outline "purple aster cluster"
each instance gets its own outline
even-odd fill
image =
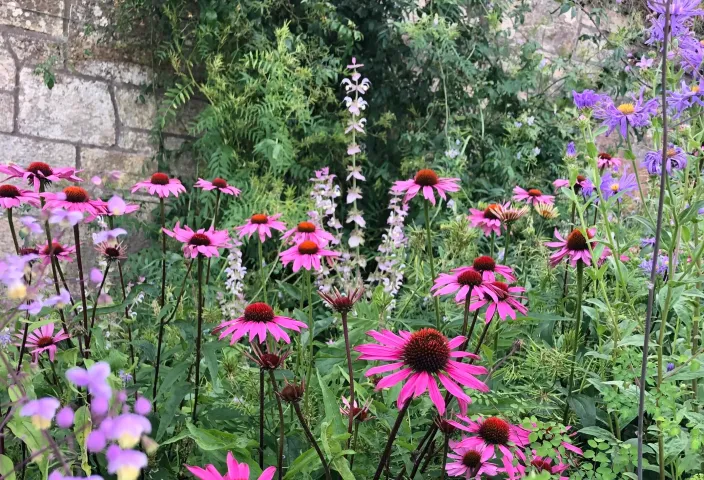
[[[639,128],[649,126],[651,122],[651,117],[657,114],[658,106],[658,100],[654,98],[646,101],[643,99],[644,87],[640,90],[639,95],[631,94],[631,98],[632,102],[627,102],[616,105],[612,99],[605,95],[602,99],[596,106],[594,110],[594,117],[603,121],[602,125],[609,127],[605,135],[610,135],[617,127],[622,137],[626,139],[629,126]]]
[[[695,17],[704,15],[704,10],[700,9],[700,0],[671,0],[670,5],[670,29],[672,37],[680,37],[689,34],[692,22]],[[648,7],[653,13],[651,20],[651,26],[649,30],[650,38],[645,42],[649,44],[664,41],[664,33],[666,10],[666,2],[654,0],[648,2]]]
[[[622,203],[624,196],[632,196],[637,189],[638,186],[635,174],[624,169],[623,173],[620,177],[616,177],[612,172],[606,172],[602,177],[600,188],[602,195],[606,200],[617,195],[622,194],[617,200]]]
[[[664,277],[667,273],[669,260],[667,255],[661,254],[657,256],[656,271],[657,275]],[[652,255],[651,257],[642,261],[639,266],[642,272],[646,275],[650,275],[651,270],[652,266]]]
[[[682,79],[680,90],[668,91],[667,98],[668,107],[674,117],[678,117],[686,110],[694,105],[704,106],[704,101],[702,101],[702,95],[704,95],[704,79],[695,85],[688,86],[686,82]]]
[[[603,99],[603,95],[597,93],[592,90],[585,90],[582,92],[572,91],[573,100],[576,107],[581,110],[589,108],[592,108],[596,105]]]
[[[680,58],[680,65],[685,72],[692,73],[698,72],[704,60],[704,44],[690,33],[680,37],[675,53]]]
[[[666,159],[665,168],[668,175],[672,175],[672,170],[683,170],[687,165],[687,155],[682,148],[670,144],[666,152]],[[646,153],[645,158],[641,165],[646,168],[651,175],[660,175],[662,166],[662,152],[650,151]]]

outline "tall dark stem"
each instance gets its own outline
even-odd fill
[[[162,267],[160,299],[160,305],[162,309],[165,304],[165,295],[166,273],[166,234],[163,230],[165,227],[165,205],[164,198],[160,196],[160,214],[161,224],[162,246]]]
[[[435,268],[432,241],[432,232],[430,224],[429,206],[429,202],[426,198],[424,201],[424,214],[426,230],[426,237],[427,253],[431,276],[431,284],[435,279]],[[441,326],[441,317],[440,313],[439,300],[437,296],[433,296],[433,300],[436,319],[436,328],[439,330]]]
[[[217,216],[219,211],[220,199],[221,193],[218,187],[216,195],[216,201],[214,213],[211,225],[212,228],[215,229],[217,224]],[[208,285],[210,276],[211,267],[211,263],[212,257],[208,257],[206,272],[206,285]]]
[[[389,437],[374,476],[372,480],[379,480],[385,466],[389,459],[392,446],[405,416],[406,412],[410,405],[410,401],[407,401],[402,407],[399,412],[395,422],[389,434]]]
[[[662,108],[662,126],[663,130],[662,143],[662,158],[658,206],[652,262],[648,286],[648,298],[646,311],[640,380],[637,439],[637,474],[638,480],[643,480],[643,455],[645,394],[647,387],[646,379],[650,331],[652,326],[652,318],[657,270],[658,253],[660,244],[664,205],[667,169],[665,168],[667,160],[668,137],[667,108]],[[665,0],[665,12],[664,37],[663,41],[661,74],[662,106],[667,105],[667,60],[668,38],[670,31],[671,0]],[[665,462],[661,457],[660,462]]]
[[[465,337],[465,340],[461,346],[460,350],[464,350],[469,341],[475,325],[479,309],[476,310],[471,327],[468,334],[468,324],[469,314],[470,302],[473,286],[471,286],[465,298],[464,306],[463,319],[463,324],[462,328],[461,335]]]
[[[134,365],[135,359],[134,351],[134,347],[132,341],[132,333],[131,324],[127,323],[127,328],[129,344],[130,354],[130,361],[132,365]],[[117,263],[120,281],[122,294],[123,298],[123,302],[126,302],[127,298],[126,290],[124,280],[121,264],[118,259]],[[125,305],[125,318],[127,322],[132,321],[131,320],[129,314],[130,307],[127,305]]]
[[[350,461],[350,469],[352,469],[357,452],[356,449],[358,445],[359,422],[355,422],[354,429],[351,446],[352,449],[355,450],[355,454],[351,456]]]
[[[269,375],[272,386],[272,391],[277,402],[279,421],[279,439],[277,459],[277,471],[278,479],[282,480],[283,476],[283,455],[285,439],[285,430],[284,415],[282,401],[278,394],[278,389],[273,369],[269,371]]]
[[[259,375],[259,465],[263,470],[264,462],[264,418],[265,380],[264,376],[265,372],[263,368],[260,368]]]
[[[301,410],[299,402],[295,401],[292,404],[301,425],[307,438],[314,448],[320,459],[324,469],[326,480],[331,480],[332,479],[328,465],[323,453],[308,426]],[[378,477],[375,478],[378,480]]]
[[[505,230],[505,238],[504,259],[504,263],[506,263],[508,259],[508,254],[510,243],[510,227],[509,223],[506,223]]]
[[[447,459],[448,455],[449,443],[450,438],[448,434],[444,434],[444,441],[443,454],[441,471],[441,475],[440,480],[444,480],[446,476],[446,467]]]
[[[19,255],[20,251],[19,243],[18,242],[16,232],[14,227],[13,216],[12,208],[7,208],[7,216],[10,230],[13,242],[15,249],[17,255]]]
[[[200,382],[200,369],[201,351],[202,333],[203,311],[202,280],[203,268],[202,255],[198,254],[197,261],[198,292],[197,319],[197,332],[196,343],[195,366],[195,387],[194,402],[192,414],[192,422],[195,424],[197,420],[197,410]]]
[[[88,336],[89,332],[87,302],[85,290],[85,285],[82,261],[79,226],[77,223],[73,228],[74,234],[74,239],[76,250],[77,266],[79,278],[79,284],[81,295],[81,300],[83,317],[84,337],[85,348],[84,355],[86,359],[90,356]]]
[[[570,368],[570,372],[567,389],[567,395],[563,417],[563,424],[567,424],[569,412],[569,401],[572,396],[572,391],[574,380],[575,367],[577,362],[577,354],[579,346],[581,325],[582,321],[581,317],[582,311],[583,285],[583,276],[584,262],[580,260],[577,263],[576,285],[577,291],[577,301],[575,307],[575,320],[576,324],[574,330],[574,343],[572,355],[572,364]]]
[[[89,349],[92,338],[92,329],[93,331],[96,316],[98,301],[103,288],[106,281],[110,266],[111,261],[108,261],[105,269],[103,273],[103,277],[100,284],[96,294],[92,310],[90,326],[88,333],[86,349]]]
[[[354,420],[354,407],[355,397],[354,384],[355,380],[354,375],[354,371],[351,354],[351,348],[349,339],[348,324],[348,312],[341,312],[341,318],[345,343],[346,353],[348,368],[348,373],[350,386],[349,393],[350,399],[349,397],[350,406],[348,418],[348,432],[350,436],[347,443],[348,448],[349,448],[353,431]]]

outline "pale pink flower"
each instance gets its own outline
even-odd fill
[[[473,312],[488,304],[485,316],[487,324],[491,321],[495,313],[498,313],[500,319],[504,320],[509,317],[515,320],[517,311],[524,315],[528,312],[527,307],[520,302],[524,299],[520,294],[526,290],[522,287],[514,286],[509,286],[503,282],[494,281],[487,284],[486,290],[475,289],[477,296],[472,298],[469,310]]]
[[[449,420],[450,424],[463,431],[475,434],[475,436],[465,437],[455,445],[461,447],[477,451],[488,449],[501,456],[506,472],[510,477],[514,475],[516,470],[512,463],[515,453],[521,460],[525,460],[525,456],[521,450],[529,444],[529,431],[520,426],[511,424],[501,418],[495,417],[484,418],[479,417],[476,422],[465,416],[457,415],[457,421]]]
[[[356,223],[359,227],[363,228],[366,226],[366,222],[363,217],[362,212],[356,208],[352,208],[349,213],[346,219],[346,223]]]
[[[348,145],[347,150],[347,154],[350,155],[354,155],[360,153],[361,153],[361,149],[359,145],[355,143],[352,143]],[[349,175],[347,179],[349,180]]]
[[[139,205],[133,204],[128,204],[120,197],[114,194],[107,203],[107,214],[111,216],[119,216],[127,214],[132,213],[140,208]]]
[[[489,462],[495,458],[495,452],[493,448],[485,446],[480,446],[475,449],[463,446],[461,442],[451,441],[449,445],[452,451],[447,458],[454,461],[447,463],[446,468],[447,474],[451,477],[464,477],[466,480],[487,478],[484,476],[496,476],[500,470],[496,465]]]
[[[43,210],[51,211],[61,207],[67,211],[82,212],[88,214],[88,221],[92,221],[95,217],[105,214],[107,211],[106,203],[99,199],[92,200],[86,190],[81,187],[75,186],[70,186],[63,189],[62,193],[46,192],[40,194],[45,200],[45,205]]]
[[[349,187],[346,199],[346,203],[349,204],[353,203],[357,200],[359,200],[363,198],[361,194],[361,190],[360,188],[355,186],[356,187]]]
[[[298,272],[302,268],[309,270],[321,270],[321,258],[327,258],[330,262],[332,258],[339,257],[340,253],[323,248],[313,241],[306,240],[286,250],[280,254],[282,264],[285,266],[293,262],[293,271]]]
[[[369,376],[399,370],[379,381],[376,390],[392,387],[401,382],[406,381],[399,393],[396,405],[400,410],[413,395],[414,399],[428,390],[430,398],[442,416],[445,411],[445,401],[438,387],[437,380],[446,388],[448,392],[459,400],[469,403],[472,399],[463,391],[462,386],[485,392],[490,389],[474,376],[487,373],[486,368],[456,361],[466,357],[476,359],[480,357],[468,352],[456,350],[467,340],[461,335],[450,340],[437,330],[430,328],[425,328],[415,332],[399,331],[398,335],[388,330],[366,332],[379,344],[366,344],[354,348],[361,353],[360,360],[382,361],[391,363],[370,368],[364,375]]]
[[[141,189],[146,190],[151,195],[155,195],[155,194],[161,198],[167,197],[171,194],[178,198],[179,193],[185,193],[186,189],[178,179],[174,178],[170,178],[167,174],[158,172],[152,175],[149,180],[146,180],[136,183],[130,192],[134,193]]]
[[[227,461],[228,472],[225,476],[221,475],[213,465],[209,465],[204,469],[200,467],[186,465],[187,469],[200,480],[250,480],[250,473],[249,466],[245,462],[239,464],[230,451],[228,452]],[[276,472],[276,467],[271,466],[264,470],[257,480],[271,480],[274,476]]]
[[[510,203],[507,203],[502,206],[501,204],[490,204],[483,210],[470,208],[470,214],[468,218],[472,226],[475,227],[481,228],[485,236],[489,236],[492,232],[497,236],[501,236],[501,221],[497,214],[505,208],[510,208]]]
[[[40,354],[47,351],[50,361],[54,361],[57,350],[57,343],[69,338],[69,336],[62,328],[55,334],[55,325],[52,323],[43,326],[35,330],[28,335],[25,345],[29,352],[33,357],[35,363],[38,359]],[[23,337],[21,334],[14,335],[21,341]],[[17,347],[22,345],[18,342]]]
[[[413,179],[402,181],[397,181],[390,190],[395,193],[407,193],[402,201],[407,202],[418,194],[422,189],[423,197],[435,206],[436,202],[433,191],[434,188],[442,199],[446,200],[446,193],[459,191],[460,187],[458,178],[440,178],[437,173],[430,169],[423,169],[417,172]]]
[[[362,118],[358,120],[351,119],[345,131],[346,134],[355,131],[359,133],[365,133],[364,129],[366,122],[366,118]]]
[[[20,188],[9,184],[0,185],[0,207],[8,209],[18,207],[23,204],[29,204],[35,207],[40,207],[39,195],[32,191]]]
[[[219,191],[225,194],[235,196],[235,197],[240,195],[241,191],[237,188],[228,184],[226,180],[219,177],[209,181],[199,178],[194,187],[209,191],[217,189]]]
[[[518,201],[524,201],[530,205],[539,204],[537,203],[554,204],[554,196],[550,195],[543,194],[541,190],[533,188],[528,190],[526,190],[516,185],[513,190],[514,193],[513,200]]]
[[[250,217],[245,224],[235,228],[239,233],[239,237],[242,238],[246,235],[249,239],[253,233],[257,232],[261,242],[264,242],[268,238],[272,237],[272,229],[279,231],[283,231],[287,228],[284,223],[278,220],[282,214],[279,213],[269,216],[265,214],[255,214]]]
[[[289,329],[299,333],[301,328],[307,328],[306,324],[292,318],[276,315],[272,307],[265,303],[261,302],[249,304],[245,309],[242,316],[235,319],[223,322],[213,330],[213,333],[220,333],[219,337],[221,340],[231,334],[230,344],[232,345],[245,335],[249,335],[249,341],[253,342],[257,336],[259,339],[259,343],[264,343],[269,332],[276,341],[282,340],[287,343],[290,343],[290,338],[284,329]]]
[[[348,172],[349,172],[346,178],[347,182],[348,181],[352,178],[354,178],[361,181],[366,181],[366,179],[361,172],[361,167],[359,166],[355,166],[349,165],[347,168]],[[360,153],[358,152],[353,152],[356,153]],[[350,154],[348,150],[348,154]]]
[[[294,243],[300,243],[306,241],[311,241],[322,247],[333,241],[334,239],[333,235],[327,232],[314,223],[309,221],[305,221],[299,223],[296,227],[287,231],[282,237],[282,239],[286,239],[291,238]]]
[[[195,258],[200,254],[206,257],[218,257],[219,253],[218,249],[231,247],[228,230],[216,230],[211,226],[208,230],[202,229],[194,231],[188,226],[181,228],[178,221],[173,230],[161,229],[165,234],[183,243],[183,252],[186,257]]]
[[[40,184],[47,185],[60,180],[68,180],[74,182],[79,182],[83,180],[75,175],[81,171],[74,168],[66,167],[60,167],[54,168],[43,162],[32,162],[25,168],[12,163],[8,165],[0,165],[0,172],[9,175],[6,180],[10,178],[22,178],[28,181],[30,185],[33,185],[35,191],[39,191]]]

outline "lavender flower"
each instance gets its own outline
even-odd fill
[[[35,235],[39,235],[43,233],[42,227],[36,218],[31,216],[22,216],[19,220],[25,230],[30,233]]]
[[[646,70],[652,67],[654,63],[654,59],[646,56],[642,54],[640,61],[634,65],[638,67],[642,70]]]
[[[616,106],[610,97],[604,96],[602,101],[598,104],[594,111],[594,117],[603,121],[603,125],[608,127],[607,136],[611,134],[614,129],[618,128],[622,137],[626,139],[628,126],[635,127],[644,127],[650,125],[650,118],[657,113],[658,105],[657,99],[643,100],[644,86],[640,91],[639,96],[631,95],[632,103],[623,103]]]
[[[569,142],[566,148],[566,157],[571,158],[575,158],[576,156],[576,148],[574,142]]]
[[[670,144],[668,149],[666,152],[666,171],[670,176],[673,168],[676,170],[683,170],[687,165],[687,155],[681,148]],[[662,164],[662,152],[650,151],[646,153],[645,158],[641,165],[646,168],[651,175],[660,175]]]
[[[81,477],[61,474],[60,470],[55,470],[48,476],[48,480],[103,480],[103,477],[96,475],[91,475],[87,477]]]
[[[218,299],[223,315],[232,318],[237,318],[241,316],[247,304],[244,294],[244,278],[248,269],[243,265],[241,247],[242,243],[233,238],[231,241],[232,245],[227,258],[227,266],[225,270],[226,277],[225,282],[225,289],[229,298],[225,298],[225,292],[221,291],[218,292]]]
[[[49,223],[58,225],[62,228],[67,229],[72,227],[76,225],[82,221],[84,217],[84,213],[79,211],[69,211],[61,208],[53,209],[49,218]]]
[[[657,258],[656,269],[657,275],[663,276],[667,273],[669,260],[667,255],[660,254]],[[639,267],[643,272],[644,274],[649,276],[651,271],[652,265],[652,256],[640,263]]]
[[[142,436],[151,432],[151,424],[144,416],[131,413],[126,413],[113,418],[109,423],[108,428],[103,429],[107,439],[116,441],[121,448],[134,448],[139,442]]]
[[[603,197],[607,199],[620,194],[628,195],[632,195],[637,188],[637,180],[634,174],[624,170],[623,175],[619,178],[614,177],[612,173],[608,172],[604,174],[600,187]],[[623,196],[619,196],[618,201],[619,202],[623,201]]]
[[[651,247],[654,246],[655,242],[655,237],[647,237],[641,239],[640,244],[641,248]]]
[[[23,300],[27,294],[27,287],[24,280],[25,270],[30,261],[38,257],[37,255],[31,254],[21,256],[9,255],[0,261],[0,282],[4,284],[7,288],[5,294],[7,298],[15,300]]]
[[[57,425],[61,428],[69,428],[73,425],[74,421],[74,411],[70,407],[66,406],[59,411],[56,417]]]
[[[704,95],[704,78],[696,85],[689,87],[684,80],[681,83],[681,87],[679,91],[668,91],[667,100],[668,106],[675,117],[679,117],[682,113],[682,112],[696,104],[704,106],[701,96]]]
[[[5,327],[1,332],[0,330],[0,349],[4,350],[7,346],[11,344],[12,340],[12,335],[10,330],[9,327]]]
[[[575,106],[580,110],[593,107],[599,103],[603,99],[603,95],[597,93],[592,90],[584,90],[583,92],[579,93],[573,90],[572,93]]]
[[[25,417],[31,417],[31,420],[34,427],[40,430],[45,430],[49,428],[58,408],[60,405],[59,401],[51,397],[47,397],[36,400],[32,400],[25,404],[20,411],[20,416]]]

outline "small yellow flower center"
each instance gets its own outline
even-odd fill
[[[620,187],[619,184],[620,183],[614,183],[610,185],[610,190],[615,193],[617,193],[618,192]]]
[[[138,480],[140,473],[140,469],[133,466],[123,466],[118,468],[116,472],[117,476],[117,480]]]
[[[41,416],[37,414],[31,416],[31,419],[33,426],[39,430],[44,430],[48,429],[51,425],[51,419],[48,419]]]
[[[668,158],[670,158],[674,157],[677,153],[675,149],[673,148],[669,148],[666,153]]]
[[[118,442],[119,446],[123,449],[131,449],[136,446],[139,442],[139,437],[133,435],[129,433],[124,433],[118,437]]]
[[[25,299],[27,292],[27,287],[22,283],[17,283],[17,284],[10,286],[7,291],[7,295],[9,299],[18,300]]]
[[[691,88],[691,92],[694,93],[698,93],[700,89],[701,88],[697,85],[693,85]]]
[[[631,103],[626,103],[619,105],[617,108],[622,114],[627,115],[633,114],[635,112],[635,108],[633,104]]]

